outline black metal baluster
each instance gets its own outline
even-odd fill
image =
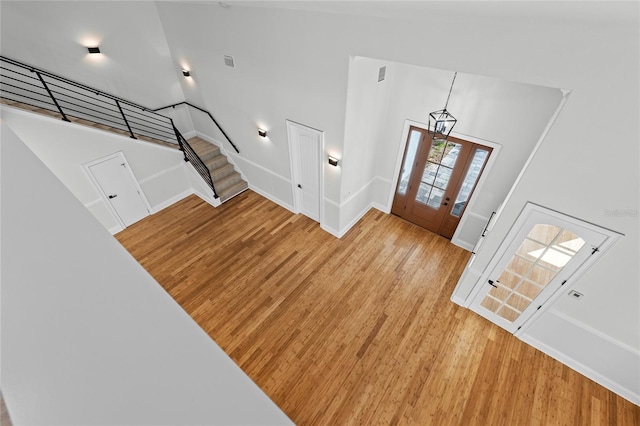
[[[52,93],[48,86],[39,72],[34,70],[30,71],[35,72],[41,82],[43,86],[46,90],[57,108],[59,112],[62,116],[62,120],[67,121],[65,122],[70,122],[70,120],[68,119]]]
[[[120,103],[116,98],[115,102],[119,109],[125,123],[130,133],[130,137],[133,139],[137,139],[132,130],[125,115],[123,110],[120,105]]]
[[[179,149],[183,152],[185,162],[188,162],[189,160],[186,154],[184,146],[181,139],[181,135],[178,130],[174,124],[173,119],[170,119],[175,135],[179,145]]]

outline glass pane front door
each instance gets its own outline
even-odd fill
[[[407,139],[404,157],[392,208],[393,213],[425,228],[448,238],[452,237],[468,201],[471,196],[491,151],[489,148],[466,141],[451,137],[447,141],[439,139],[433,140],[424,128],[411,127]]]

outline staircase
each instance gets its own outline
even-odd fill
[[[218,128],[235,151],[239,153],[237,146],[232,142],[210,112],[186,101],[153,110],[132,102],[0,55],[0,103],[32,112],[107,131],[139,140],[181,150],[185,158],[213,191],[213,196],[223,202],[247,189],[248,185],[223,154],[218,147],[198,137],[187,141],[174,124],[172,119],[157,112],[164,109],[173,108],[182,104],[206,114]]]
[[[189,145],[194,149],[209,171],[215,185],[215,189],[219,197],[222,203],[249,188],[247,182],[243,180],[239,172],[236,171],[233,164],[229,163],[226,156],[221,153],[220,148],[198,137],[195,137],[188,140]]]

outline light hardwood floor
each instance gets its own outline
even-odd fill
[[[448,300],[470,254],[446,240],[391,215],[372,210],[341,240],[321,230],[318,224],[301,215],[295,215],[248,190],[217,209],[192,196],[124,230],[116,237],[174,298],[295,423],[302,425],[376,425],[399,424],[432,425],[640,425],[640,408],[531,347],[478,316]]]

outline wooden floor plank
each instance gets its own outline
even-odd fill
[[[468,310],[453,304],[449,298],[470,254],[449,241],[391,215],[372,209],[341,239],[334,238],[307,217],[295,215],[248,190],[216,209],[192,196],[126,229],[116,237],[239,366],[299,425],[404,424],[426,425],[605,424],[640,425],[640,408],[582,376]]]

